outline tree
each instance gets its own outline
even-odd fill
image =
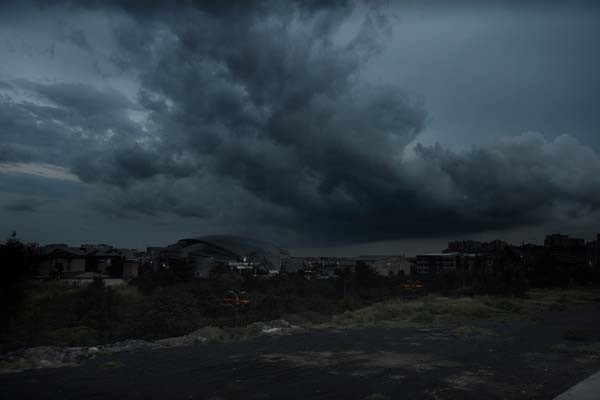
[[[474,289],[479,292],[495,294],[523,295],[529,289],[528,269],[527,265],[515,251],[509,248],[499,251],[495,256],[489,269],[484,262],[474,272],[473,279]]]
[[[18,238],[15,231],[2,246],[0,244],[0,270],[2,275],[0,281],[0,311],[2,315],[2,322],[7,324],[16,312],[22,300],[24,288],[27,278],[32,275],[32,254],[28,247],[23,244]]]

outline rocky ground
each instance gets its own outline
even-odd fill
[[[283,320],[276,320],[267,322],[257,322],[240,329],[226,331],[216,327],[203,327],[187,335],[150,341],[142,340],[128,340],[100,346],[84,347],[63,347],[43,346],[19,350],[0,356],[0,374],[15,373],[31,369],[52,368],[73,367],[85,360],[117,353],[144,350],[153,350],[186,346],[216,342],[227,342],[243,340],[260,335],[279,335],[295,333],[301,328]]]
[[[259,324],[249,329],[258,332],[247,339],[207,344],[210,335],[197,333],[183,337],[154,342],[127,342],[110,346],[115,351],[85,349],[85,356],[76,359],[78,367],[34,369],[0,375],[0,398],[45,399],[115,398],[130,399],[371,399],[550,399],[600,369],[600,302],[574,305],[567,310],[548,311],[531,318],[504,320],[490,319],[435,326],[360,327],[296,329],[283,323]],[[71,359],[66,356],[62,362],[68,365]]]

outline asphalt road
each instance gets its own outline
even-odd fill
[[[565,329],[584,329],[596,342],[600,340],[600,304],[590,304],[577,309],[540,316],[539,320],[520,320],[508,322],[487,321],[470,324],[479,334],[459,333],[453,329],[377,328],[308,331],[288,336],[263,336],[241,343],[200,345],[189,347],[115,354],[85,361],[80,367],[36,370],[0,376],[0,399],[338,399],[551,399],[600,369],[600,357],[563,350],[582,344],[562,338]]]

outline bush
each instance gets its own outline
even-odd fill
[[[587,331],[579,329],[567,329],[569,330],[565,330],[562,334],[563,339],[571,341],[578,341],[583,342],[591,340],[591,334]]]
[[[411,322],[418,323],[430,323],[434,322],[435,319],[433,314],[429,311],[424,310],[424,311],[419,312],[410,319]]]
[[[558,302],[553,302],[555,303],[551,303],[548,307],[550,311],[564,311],[568,308],[566,304]]]
[[[77,318],[83,325],[88,326],[100,332],[108,332],[113,325],[114,321],[114,316],[116,312],[116,305],[114,297],[114,290],[106,286],[101,278],[95,278],[93,282],[83,289],[77,307]]]
[[[97,330],[84,326],[77,326],[69,328],[62,328],[51,331],[46,334],[46,341],[50,344],[58,346],[91,346],[99,343],[99,336]]]
[[[130,326],[131,332],[128,333],[135,337],[154,338],[159,337],[180,336],[191,332],[203,325],[206,321],[201,314],[197,298],[187,291],[177,287],[169,287],[159,289],[140,306],[138,317]]]
[[[18,312],[24,300],[25,281],[32,275],[32,265],[33,255],[32,246],[25,246],[16,236],[14,232],[11,236],[4,244],[0,245],[0,270],[2,274],[0,281],[0,330],[8,328],[9,324],[14,323],[13,319]]]

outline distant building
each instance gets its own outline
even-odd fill
[[[557,249],[568,249],[583,248],[585,245],[585,240],[578,238],[572,238],[567,235],[555,234],[546,236],[544,241],[544,245],[546,248]]]
[[[429,275],[456,270],[460,266],[461,253],[441,253],[439,254],[429,254],[417,255],[416,260],[416,273],[422,275]]]
[[[586,243],[586,249],[587,257],[589,265],[600,268],[600,234],[597,234],[596,240]]]
[[[442,252],[444,253],[477,253],[481,252],[481,250],[483,243],[479,241],[467,240],[463,240],[459,241],[454,241],[448,242],[447,249]]]
[[[379,274],[384,276],[395,275],[399,274],[407,276],[411,274],[411,268],[413,264],[408,258],[401,256],[390,256],[373,262],[371,267]]]
[[[371,268],[376,272],[381,275],[387,276],[392,273],[395,274],[401,273],[409,276],[414,268],[415,260],[402,256],[380,255],[362,255],[353,257],[291,257],[287,259],[282,269],[283,273],[296,273],[302,270],[308,278],[313,277],[322,279],[327,278],[334,278],[344,271],[354,271],[358,263],[364,264]]]
[[[97,251],[102,250],[100,251],[105,251],[109,250],[113,248],[113,246],[105,244],[82,244],[79,248],[87,254],[90,254]]]
[[[115,277],[119,277],[128,280],[133,279],[137,277],[145,256],[145,253],[126,248],[115,248],[111,246],[103,245],[88,245],[89,252],[86,253],[86,271],[91,272],[109,275]]]
[[[140,265],[145,253],[129,249],[116,249],[111,246],[102,244],[98,245],[85,244],[78,248],[69,246],[65,244],[51,244],[39,247],[36,268],[38,278],[69,279],[84,273],[95,274],[102,277],[107,276],[129,280],[137,277]]]
[[[73,286],[81,287],[86,286],[93,282],[96,278],[101,278],[104,284],[105,285],[111,287],[125,286],[128,284],[124,279],[112,277],[108,275],[90,272],[82,273],[62,278],[60,281],[66,284]]]
[[[529,243],[525,243],[520,246],[516,248],[517,254],[518,253],[525,263],[530,265],[535,264],[541,260],[542,260],[545,255],[547,251],[546,247],[539,245]]]
[[[138,254],[135,250],[131,249],[118,249],[119,254],[121,258],[122,266],[122,278],[126,280],[134,279],[138,277],[140,266],[141,268],[143,258],[141,254]]]
[[[572,238],[567,235],[554,234],[546,236],[544,243],[544,247],[553,260],[561,264],[572,265],[580,265],[587,264],[587,253],[585,241],[584,239],[576,238]]]
[[[167,268],[197,277],[204,278],[208,277],[211,270],[220,264],[226,266],[231,263],[242,262],[250,263],[256,273],[270,274],[273,270],[279,272],[289,255],[287,251],[267,242],[241,237],[222,235],[224,236],[208,236],[196,238],[183,239],[174,244],[163,249],[160,254],[160,261],[163,268]]]
[[[86,262],[85,253],[78,248],[70,247],[65,244],[53,244],[40,247],[39,252],[39,261],[36,267],[37,275],[41,277],[59,276],[66,274],[82,273],[86,271]]]
[[[464,240],[462,241],[452,241],[448,243],[448,248],[442,252],[445,253],[452,253],[475,254],[496,254],[501,251],[510,246],[507,242],[500,240],[495,240],[488,242],[484,242],[469,240]]]
[[[284,259],[282,263],[282,267],[281,271],[284,273],[292,274],[304,271],[304,257],[290,257],[285,259]]]
[[[473,270],[478,265],[485,268],[489,267],[494,258],[492,255],[480,254],[448,253],[441,253],[437,254],[425,254],[416,256],[415,274],[430,275],[458,270],[467,271]]]

